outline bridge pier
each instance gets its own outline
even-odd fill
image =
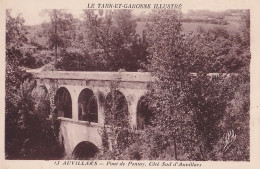
[[[82,87],[74,86],[73,86],[70,92],[71,92],[72,102],[72,119],[74,120],[78,120],[78,101],[79,95],[82,89],[80,88]]]
[[[104,125],[105,117],[105,108],[104,101],[106,100],[104,100],[107,95],[109,91],[107,89],[103,88],[94,88],[93,91],[95,96],[97,100],[98,110],[98,123],[103,126]]]
[[[122,92],[125,96],[127,101],[129,114],[130,118],[129,119],[130,125],[132,129],[136,129],[137,123],[137,109],[138,101],[140,100],[141,96],[145,95],[146,91],[147,90],[139,89],[123,89],[121,90]]]

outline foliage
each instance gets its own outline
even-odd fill
[[[35,104],[35,101],[40,101],[32,95],[36,84],[32,79],[31,76],[19,68],[19,65],[21,57],[20,45],[26,40],[24,31],[23,19],[19,16],[13,18],[7,10],[7,26],[6,36],[7,40],[6,49],[6,95],[5,102],[6,100],[5,109],[5,140],[6,144],[5,147],[6,159],[44,159],[56,157],[59,149],[55,138],[52,129],[55,120],[50,120],[46,119],[46,114],[49,114],[49,108],[45,107],[46,103],[45,99],[40,99],[44,105],[39,106],[39,103]]]
[[[245,44],[242,36],[236,37],[230,34],[225,29],[199,30],[200,34],[184,34],[182,31],[181,18],[181,14],[175,11],[155,11],[147,30],[147,40],[149,43],[149,60],[145,68],[155,76],[157,80],[149,85],[148,99],[153,115],[151,123],[141,131],[129,132],[121,138],[126,145],[123,149],[115,145],[113,151],[108,151],[102,156],[106,159],[133,159],[152,160],[150,159],[171,160],[249,160],[249,83],[248,79],[249,74],[248,70],[250,57],[248,47],[243,47]],[[103,137],[108,140],[109,136],[107,129],[103,133]],[[228,72],[239,72],[239,74],[225,74]],[[232,143],[229,139],[228,136],[232,135]],[[226,72],[215,74],[210,72]],[[226,60],[233,60],[232,64]],[[222,57],[227,59],[219,61]],[[107,148],[109,143],[105,141]],[[113,137],[119,136],[114,133]]]
[[[6,89],[5,102],[6,100],[5,108],[6,110],[5,115],[6,121],[5,125],[6,133],[5,138],[7,143],[5,148],[7,157],[18,154],[18,148],[21,143],[19,137],[14,137],[19,129],[17,125],[18,121],[19,114],[17,110],[18,105],[16,101],[17,100],[17,96],[19,92],[21,82],[26,78],[25,72],[18,68],[19,60],[21,56],[21,52],[19,48],[25,40],[25,29],[23,25],[24,21],[19,14],[15,19],[10,14],[11,10],[7,10],[6,13]]]
[[[182,33],[181,18],[181,14],[175,11],[155,11],[150,25],[148,25],[147,38],[150,45],[148,49],[150,53],[147,69],[157,78],[156,82],[150,85],[150,91],[149,95],[155,116],[152,127],[147,132],[151,139],[147,143],[153,147],[152,158],[163,159],[194,160],[224,159],[219,154],[223,146],[219,141],[226,132],[233,128],[227,128],[227,121],[223,124],[224,119],[230,116],[230,103],[234,98],[234,93],[238,87],[234,84],[241,84],[241,81],[237,81],[234,77],[228,77],[224,74],[217,77],[209,76],[208,73],[216,71],[231,72],[244,69],[249,64],[244,64],[234,69],[233,67],[217,67],[218,60],[219,56],[230,57],[230,52],[233,47],[226,52],[224,46],[229,46],[222,40],[227,39],[230,45],[237,45],[231,42],[228,32],[221,30],[211,30],[205,34],[195,35],[191,34],[187,35]],[[168,158],[164,155],[170,151],[174,153],[168,154]],[[191,72],[196,72],[196,74],[191,74]],[[249,146],[245,142],[245,147]],[[244,161],[248,158],[244,156]],[[246,123],[241,126],[246,126]],[[239,55],[236,57],[243,57]]]
[[[14,102],[15,110],[13,111],[11,116],[15,115],[14,119],[11,118],[9,114],[6,116],[8,124],[12,127],[7,127],[6,135],[6,139],[8,143],[6,151],[8,159],[49,159],[58,158],[62,152],[60,149],[58,141],[54,130],[54,126],[56,122],[55,118],[51,119],[49,117],[50,111],[49,102],[49,98],[45,96],[39,95],[41,93],[39,91],[35,91],[35,82],[33,81],[26,80],[21,86],[17,95],[15,95]]]
[[[25,36],[26,32],[26,29],[24,25],[24,20],[21,16],[21,14],[20,14],[16,17],[15,18],[11,16],[11,10],[6,10],[6,59],[7,63],[17,64],[17,63],[22,55],[21,54],[20,48],[24,42],[28,41],[27,40]]]
[[[232,35],[226,30],[222,28],[213,28],[215,29],[210,29],[206,31],[205,29],[199,29],[198,34],[195,36],[196,38],[197,49],[200,49],[200,52],[210,55],[210,59],[212,60],[211,67],[211,68],[206,69],[212,72],[235,73],[242,72],[240,71],[246,67],[250,67],[248,66],[250,61],[250,55],[249,50],[245,50],[245,48],[240,35]]]
[[[250,95],[250,90],[249,81],[243,79],[245,79],[245,78],[243,74],[242,74],[235,78],[235,84],[237,84],[236,90],[234,92],[234,97],[232,101],[230,101],[229,106],[227,109],[227,113],[223,116],[221,123],[219,124],[220,126],[223,130],[223,134],[228,132],[229,131],[234,130],[234,131],[236,135],[236,139],[229,149],[225,152],[222,154],[221,158],[219,157],[218,156],[217,160],[231,160],[238,161],[247,160],[247,162],[250,158],[249,152],[250,148],[250,132],[249,128],[250,116],[249,112],[250,110],[250,98],[249,93]],[[219,142],[223,142],[223,137]]]
[[[124,96],[118,91],[118,87],[120,83],[120,77],[117,77],[115,81],[111,82],[110,87],[110,91],[106,98],[101,100],[104,100],[104,108],[105,121],[104,126],[101,130],[103,149],[101,153],[97,155],[97,159],[113,160],[124,159],[128,159],[126,154],[121,154],[126,152],[128,148],[133,142],[136,136],[134,132],[132,131],[129,123],[130,119],[129,120],[128,106]],[[98,97],[104,97],[103,95]]]
[[[33,62],[44,63],[51,62],[54,54],[57,58],[58,48],[62,56],[55,65],[49,64],[43,69],[50,70],[62,69],[67,70],[115,71],[122,69],[129,71],[135,71],[142,66],[138,63],[143,61],[143,65],[157,80],[149,85],[148,99],[152,114],[151,122],[141,131],[134,131],[130,129],[128,113],[124,98],[117,89],[120,84],[120,78],[110,85],[110,94],[104,99],[105,117],[105,124],[102,130],[103,145],[104,151],[98,155],[97,159],[142,159],[149,160],[153,159],[166,160],[249,160],[249,92],[250,36],[250,21],[249,11],[245,11],[240,33],[233,34],[228,30],[221,28],[204,29],[199,28],[197,32],[185,33],[182,27],[182,14],[178,11],[165,10],[153,11],[146,28],[141,37],[136,34],[136,22],[132,15],[131,10],[105,10],[84,10],[84,23],[75,20],[63,10],[50,10],[51,23],[44,26],[49,35],[50,49],[55,49],[54,53],[47,50],[40,53],[27,53],[23,56],[20,48],[25,41],[26,29],[23,24],[24,20],[19,16],[12,18],[7,10],[6,43],[6,152],[6,157],[12,159],[40,159],[59,156],[62,151],[58,145],[57,138],[59,123],[56,117],[49,118],[50,110],[48,96],[44,90],[35,90],[33,81],[24,81],[30,76],[19,68],[20,64],[29,66]],[[45,57],[41,60],[32,60],[38,57]]]
[[[94,10],[84,10],[84,15],[86,26],[86,37],[88,40],[85,45],[88,47],[91,52],[90,55],[95,55],[103,64],[101,68],[102,69],[110,71],[116,71],[120,69],[124,69],[128,71],[134,71],[138,69],[138,60],[145,56],[140,54],[144,54],[145,48],[144,44],[140,40],[135,31],[136,27],[136,21],[134,20],[130,10],[118,10],[110,11],[112,10],[102,11],[101,9],[97,15]]]
[[[45,30],[48,37],[50,50],[51,49],[54,49],[55,54],[55,66],[57,65],[58,55],[58,50],[61,46],[61,48],[68,46],[69,42],[70,34],[69,30],[73,28],[72,26],[73,20],[72,14],[66,12],[66,10],[60,9],[61,10],[55,9],[51,9],[53,10],[45,10],[45,12],[47,12],[50,18],[50,24],[44,26],[46,27],[46,30]]]
[[[86,71],[86,70],[90,71],[94,71],[98,70],[103,71],[107,70],[102,66],[106,63],[96,52],[95,55],[91,55],[86,52],[82,52],[81,50],[77,49],[69,49],[71,48],[68,49],[63,51],[63,56],[57,65],[58,69],[60,69],[68,71],[76,71],[74,70],[81,71]]]
[[[100,71],[116,71],[120,69],[124,69],[128,71],[135,71],[144,67],[140,63],[140,61],[145,62],[147,61],[147,43],[144,30],[145,22],[135,22],[139,19],[129,10],[84,10],[84,20],[75,19],[65,10],[57,10],[57,18],[61,18],[62,26],[58,26],[57,33],[60,40],[55,40],[61,43],[56,52],[60,55],[57,59],[59,68],[65,70]],[[51,36],[55,33],[55,26],[54,22],[50,22],[39,25],[27,27],[30,31],[26,37],[29,39],[28,43],[36,47],[39,54],[33,54],[38,68],[42,64],[40,63],[46,64],[55,60],[55,45],[49,41]],[[236,22],[231,22],[226,25],[217,25],[204,23],[200,22],[196,24],[190,23],[183,23],[184,28],[196,32],[196,27],[201,26],[207,30],[210,27],[224,28],[228,30],[230,35],[241,32],[238,28],[239,21],[244,20],[249,20],[245,18],[249,18],[249,11],[237,10],[239,11],[234,11],[238,14]],[[225,61],[227,66],[231,64],[234,65],[234,68],[228,68],[233,70],[245,63],[242,59],[236,57],[236,52],[239,52],[240,47],[238,44],[235,48],[231,49],[230,46],[234,41],[229,39],[231,38],[225,39],[227,46],[222,47],[225,51],[230,50],[233,56],[227,59],[223,57],[218,59]],[[225,11],[216,13],[208,11],[193,11],[192,15],[196,15],[221,20],[225,17],[231,15],[233,11]],[[54,52],[49,54],[52,59],[38,59],[42,57],[41,50],[48,50],[49,47],[49,52],[53,51]],[[55,22],[53,10],[45,10],[45,13],[49,13],[52,19]],[[217,42],[210,46],[215,50],[222,46]],[[144,16],[147,23],[151,22],[150,12]],[[218,42],[224,39],[218,38]],[[79,65],[79,60],[83,61]],[[138,16],[142,17],[143,13]],[[226,17],[223,21],[227,21]],[[243,18],[239,19],[241,15]],[[68,65],[65,63],[71,63]],[[215,69],[219,69],[217,66]]]

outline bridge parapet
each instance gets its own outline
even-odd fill
[[[116,79],[120,78],[120,81],[125,82],[149,82],[154,80],[154,79],[149,72],[93,72],[87,72],[67,71],[49,71],[37,72],[33,70],[28,70],[27,72],[34,74],[35,78],[44,79],[60,79],[79,80],[83,80],[102,81],[112,81]]]
[[[75,148],[79,143],[87,141],[93,143],[97,148],[101,149],[102,147],[102,139],[100,134],[101,128],[102,126],[98,124],[94,123],[84,122],[86,121],[81,121],[65,118],[60,117],[59,119],[61,120],[60,129],[59,139],[60,141],[64,146],[66,154],[72,154],[72,153]]]

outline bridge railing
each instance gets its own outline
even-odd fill
[[[58,117],[59,120],[68,122],[77,124],[84,125],[90,127],[96,127],[100,128],[103,126],[97,123],[86,121],[82,121],[68,118],[62,117]]]

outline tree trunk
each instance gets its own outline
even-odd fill
[[[56,71],[57,65],[57,44],[55,44],[55,58],[54,65]]]
[[[177,147],[176,138],[174,136],[174,150],[175,160],[178,160]]]
[[[57,34],[57,15],[56,11],[54,11],[55,13],[54,12],[55,24],[55,29],[54,27],[55,31],[54,29],[55,33],[55,39],[56,37],[55,44],[55,58],[54,65],[56,71],[57,65],[57,50],[58,46],[57,42],[58,44],[57,37],[58,37]]]

